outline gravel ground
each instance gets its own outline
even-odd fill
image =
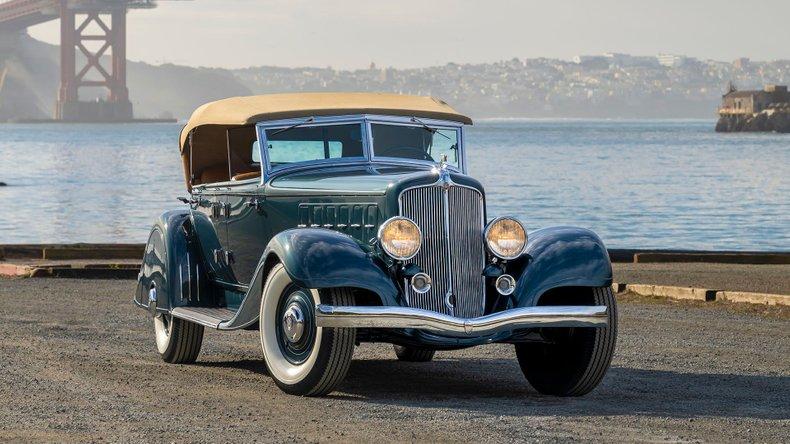
[[[790,295],[790,265],[754,265],[699,263],[614,263],[614,281],[622,283],[666,285],[698,287],[719,290],[740,291]]]
[[[626,296],[621,299],[618,347],[612,367],[600,388],[583,398],[565,399],[538,395],[522,378],[511,346],[495,345],[439,354],[433,363],[415,364],[397,362],[389,345],[380,344],[359,346],[347,380],[332,396],[317,399],[292,397],[281,393],[267,375],[261,357],[256,332],[207,332],[201,357],[196,365],[167,365],[156,356],[150,318],[130,304],[134,281],[29,279],[0,281],[0,440],[21,441],[339,441],[567,441],[740,441],[787,442],[790,435],[790,316],[785,308],[764,308],[760,315],[736,304],[669,302]]]

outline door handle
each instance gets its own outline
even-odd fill
[[[212,217],[217,218],[219,218],[222,214],[223,205],[221,203],[217,202],[212,202],[211,205],[211,209]]]
[[[263,204],[264,200],[259,198],[254,198],[246,202],[246,206],[250,208],[252,208],[256,210],[260,210],[263,208]]]

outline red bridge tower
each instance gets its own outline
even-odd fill
[[[0,33],[18,32],[36,24],[60,18],[61,37],[60,48],[61,67],[60,86],[55,109],[55,118],[64,121],[129,121],[134,117],[126,83],[126,12],[132,8],[153,8],[157,3],[153,0],[0,0]],[[107,95],[102,99],[91,101],[80,100],[79,90],[86,87],[101,87],[106,89]]]
[[[130,120],[134,117],[126,83],[126,2],[102,2],[98,5],[81,4],[71,8],[68,0],[60,0],[61,36],[60,48],[61,54],[61,83],[54,118],[66,121],[102,120],[113,121]],[[106,100],[88,102],[79,100],[78,90],[82,87],[105,87],[108,92]],[[111,63],[108,69],[103,65],[102,58],[109,49]],[[85,44],[89,41],[101,42],[97,49],[91,50]],[[77,65],[77,50],[85,57],[83,66]],[[91,24],[95,24],[94,28],[99,30],[99,34],[85,34]],[[92,71],[98,78],[89,79],[85,76]],[[109,24],[103,16],[110,16]]]

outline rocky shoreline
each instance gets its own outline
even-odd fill
[[[767,132],[790,133],[790,112],[761,112],[749,115],[739,114],[721,115],[719,118],[715,128],[716,132]]]

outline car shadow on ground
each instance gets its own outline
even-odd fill
[[[574,398],[564,398],[542,395],[530,387],[514,359],[441,359],[426,363],[401,362],[394,359],[359,359],[353,361],[346,379],[329,397],[338,400],[408,407],[441,408],[509,416],[605,416],[628,415],[693,419],[702,416],[771,419],[788,419],[790,415],[790,377],[782,376],[701,373],[619,367],[612,367],[599,387],[588,395]],[[241,359],[228,361],[196,362],[197,366],[245,370],[269,378],[268,370],[262,359]]]
[[[743,417],[767,419],[787,419],[790,414],[790,376],[773,376],[697,373],[616,367],[610,369],[601,385],[589,395],[575,398],[563,398],[541,395],[530,387],[517,365],[511,359],[436,361],[428,363],[408,363],[391,360],[368,360],[354,361],[345,382],[331,396],[392,405],[461,409],[503,415],[601,416],[612,415],[630,415],[690,418],[702,416]]]

